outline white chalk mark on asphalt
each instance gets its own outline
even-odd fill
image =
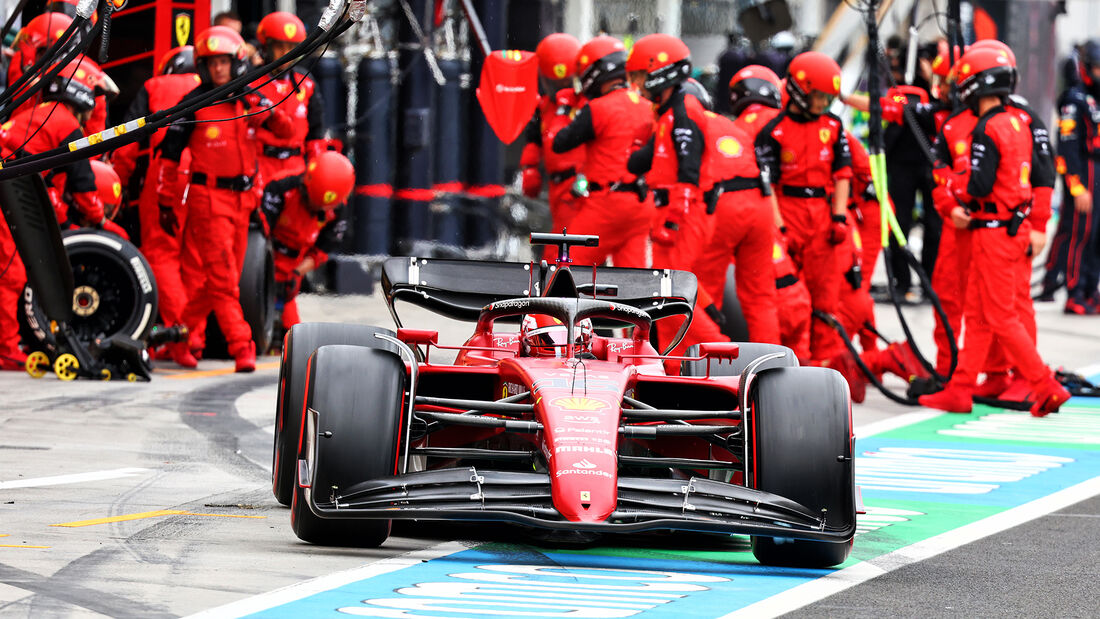
[[[69,484],[90,482],[135,476],[150,472],[150,469],[130,467],[83,473],[6,481],[0,481],[0,490]]]
[[[355,568],[323,576],[298,583],[191,615],[184,619],[203,619],[239,617],[259,612],[353,583],[413,566],[429,560],[466,550],[469,548],[460,542],[449,541]]]

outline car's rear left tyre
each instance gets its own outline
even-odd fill
[[[710,365],[710,376],[739,376],[747,366],[759,357],[774,353],[783,353],[784,357],[771,360],[762,364],[758,370],[785,367],[798,367],[798,362],[797,358],[791,349],[782,345],[752,342],[737,342],[739,349],[738,358],[731,360],[711,360]],[[707,372],[707,360],[683,361],[681,374],[685,376],[705,376]],[[699,345],[694,345],[688,348],[684,356],[699,356]]]
[[[827,530],[855,532],[855,506],[853,452],[850,422],[850,400],[846,383],[840,374],[831,369],[811,367],[769,369],[759,374],[752,385],[751,409],[748,413],[748,429],[754,442],[749,451],[752,460],[747,464],[749,486],[793,500],[816,514],[824,513]],[[820,568],[838,565],[846,560],[852,545],[851,539],[837,542],[754,536],[752,540],[753,553],[760,562],[771,565]]]
[[[312,463],[310,488],[296,487],[291,508],[291,520],[294,531],[301,540],[316,544],[374,547],[382,544],[389,535],[391,524],[390,520],[318,517],[310,508],[308,492],[317,492],[320,502],[328,502],[342,491],[362,481],[394,474],[396,470],[402,405],[407,382],[407,371],[399,356],[389,351],[357,346],[331,345],[318,348],[309,361],[309,380],[306,393],[306,406],[317,413],[316,433],[310,436],[315,443],[315,458]]]
[[[285,336],[280,368],[274,437],[272,473],[272,486],[275,497],[282,505],[290,505],[293,498],[300,439],[300,429],[306,389],[306,370],[311,354],[321,346],[341,344],[380,348],[396,352],[396,348],[391,344],[375,337],[376,332],[391,336],[395,333],[387,329],[365,325],[334,323],[301,323],[294,326]]]

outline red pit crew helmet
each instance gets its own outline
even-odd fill
[[[156,75],[196,73],[194,46],[187,45],[171,49],[163,55],[157,65],[156,71]]]
[[[211,79],[205,59],[220,55],[229,55],[232,64],[231,71],[231,79],[243,75],[249,67],[245,43],[239,33],[225,26],[213,26],[203,31],[197,37],[194,45],[197,70],[203,82],[209,83]]]
[[[95,178],[96,190],[99,197],[104,206],[106,218],[113,219],[122,201],[122,185],[119,177],[111,165],[98,159],[93,159],[89,161]]]
[[[688,47],[678,38],[670,35],[658,33],[645,36],[638,40],[633,47],[626,64],[627,73],[645,72],[646,76],[642,87],[651,95],[662,92],[684,81],[690,74],[692,66]]]
[[[816,91],[833,98],[840,94],[841,78],[840,66],[830,57],[820,52],[811,51],[798,54],[791,62],[788,68],[788,72],[786,89],[792,101],[806,113],[810,114],[810,94]]]
[[[581,91],[588,98],[597,98],[601,93],[601,87],[606,83],[613,80],[625,78],[627,54],[621,41],[611,36],[603,35],[594,38],[582,46],[577,57],[576,70],[581,82]]]
[[[577,58],[581,48],[580,42],[574,36],[564,33],[553,33],[542,39],[535,50],[538,61],[540,75],[549,80],[555,81],[564,80],[576,75],[577,63]]]
[[[303,181],[310,204],[315,209],[333,210],[346,201],[354,186],[355,178],[354,168],[348,158],[336,151],[324,151],[310,161]]]
[[[960,97],[971,109],[975,108],[979,99],[986,96],[1007,96],[1015,90],[1015,69],[1010,65],[1008,57],[998,50],[987,48],[975,49],[971,47],[959,61],[958,83]]]

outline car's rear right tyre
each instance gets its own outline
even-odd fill
[[[306,407],[317,412],[316,434],[310,437],[315,443],[315,458],[312,463],[310,488],[296,487],[291,508],[292,527],[300,539],[315,544],[374,547],[383,543],[389,535],[391,522],[383,519],[321,518],[310,509],[308,492],[316,492],[321,502],[328,502],[342,490],[369,479],[393,475],[396,471],[402,406],[407,382],[407,371],[400,357],[393,352],[360,346],[331,345],[318,348],[309,361]]]
[[[752,459],[747,466],[749,486],[793,500],[816,514],[825,513],[826,528],[835,531],[854,531],[856,519],[853,455],[850,415],[850,399],[846,382],[837,371],[825,368],[798,367],[768,370],[758,374],[752,385],[751,407],[747,414],[748,427],[753,443],[749,451]],[[753,553],[760,562],[771,565],[816,568],[830,567],[845,562],[851,548],[851,538],[838,542],[754,536],[752,540]]]
[[[272,480],[273,494],[282,505],[290,505],[293,498],[300,437],[300,429],[306,389],[306,368],[311,355],[321,346],[340,344],[379,348],[396,352],[394,345],[374,337],[378,333],[393,336],[393,331],[375,326],[338,323],[301,323],[294,326],[285,336],[281,360],[278,388],[273,453]]]

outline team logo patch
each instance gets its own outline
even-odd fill
[[[205,132],[206,138],[211,139],[217,139],[220,135],[220,129],[216,127],[208,127]]]
[[[296,24],[290,23],[284,25],[284,33],[287,38],[291,39],[295,37],[297,33],[297,28]]]
[[[799,70],[796,74],[796,79],[800,81],[804,80],[806,76],[805,72],[801,70]]]
[[[660,62],[666,62],[669,58],[667,53],[662,51],[657,56],[657,60]]]
[[[585,66],[588,64],[589,60],[587,55],[582,55],[579,59],[579,63],[581,66]]]
[[[636,104],[640,102],[640,97],[637,92],[632,91],[628,91],[628,96],[631,101],[631,102]]]
[[[325,191],[323,198],[323,204],[328,205],[333,204],[337,199],[337,195],[335,191]]]
[[[823,144],[827,144],[831,138],[832,134],[831,129],[820,129],[819,132],[819,138]]]
[[[966,150],[966,145],[964,141],[960,141],[955,143],[955,149],[956,155],[961,155],[965,154]]]
[[[750,124],[755,122],[757,118],[757,113],[753,112],[745,116],[745,122]]]
[[[218,46],[218,39],[214,38],[210,38],[212,39],[207,39],[206,46],[208,50],[213,51],[217,50]]]
[[[735,157],[741,154],[742,147],[738,140],[729,136],[724,136],[719,138],[716,145],[717,150],[722,154],[728,157]]]
[[[570,397],[560,397],[551,401],[551,405],[565,410],[578,411],[596,411],[610,408],[609,404],[602,400],[594,398],[569,396]]]
[[[1009,120],[1011,125],[1016,132],[1020,132],[1021,129],[1020,124],[1016,117],[1010,117]]]
[[[122,193],[122,187],[120,182],[115,182],[112,186],[112,193],[116,199],[120,198]]]
[[[568,72],[566,65],[562,63],[554,64],[553,71],[554,75],[559,79],[563,79],[567,76]]]
[[[835,90],[839,91],[841,83],[841,79],[839,75],[835,75],[837,76],[834,76],[832,81],[833,87]]]
[[[1030,186],[1030,165],[1028,162],[1024,162],[1021,166],[1020,173],[1020,183],[1021,187],[1026,187]]]

